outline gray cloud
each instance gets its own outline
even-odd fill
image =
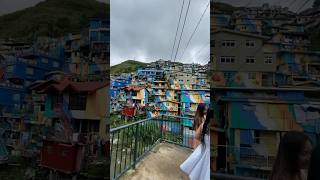
[[[0,15],[11,13],[16,11],[24,9],[35,5],[40,2],[44,1],[46,0],[0,0]],[[107,3],[110,0],[96,0],[98,1]]]
[[[14,12],[18,10],[21,10],[31,6],[33,6],[42,1],[45,1],[43,0],[0,0],[0,15],[6,14]]]
[[[238,0],[212,0],[215,2],[223,2],[234,5],[235,6],[260,6],[265,3],[269,3],[271,5],[275,5],[285,7],[289,7],[290,10],[294,12],[300,10],[299,12],[311,7],[312,7],[313,3],[316,0],[285,0],[287,1],[279,0]]]
[[[135,59],[140,61],[149,62],[161,59],[170,59],[175,33],[177,26],[180,9],[182,1],[178,0],[110,0],[111,16],[111,43],[110,47],[111,57],[111,65],[117,64],[129,59]],[[183,50],[201,15],[208,4],[209,0],[191,0],[190,8],[185,27],[177,58],[177,61],[190,63],[195,62],[204,64],[208,62],[209,54],[210,24],[210,20],[209,16],[210,12],[210,8],[208,8],[199,26],[197,31],[193,37],[188,48],[185,53],[183,59],[178,59],[181,55]],[[205,47],[200,53],[196,54],[202,47]],[[188,1],[185,0],[185,8]]]

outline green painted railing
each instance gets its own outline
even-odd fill
[[[142,120],[126,125],[120,127],[114,128],[110,130],[111,138],[111,179],[117,179],[119,178],[130,169],[135,168],[136,164],[155,146],[159,143],[164,141],[167,142],[172,143],[189,148],[193,147],[192,146],[192,141],[194,133],[193,131],[183,125],[183,121],[184,117],[168,116],[161,116],[157,118],[151,118]]]
[[[151,118],[142,120],[115,128],[110,130],[111,140],[111,161],[110,165],[111,179],[118,179],[130,169],[134,169],[137,163],[151,150],[160,142],[169,142],[183,147],[192,148],[192,142],[194,135],[194,131],[190,130],[189,127],[185,126],[183,122],[186,117],[166,116],[161,116],[157,118]],[[220,180],[226,179],[243,180],[257,180],[256,178],[250,177],[237,176],[229,174],[212,173],[210,178]],[[242,159],[241,163],[246,162],[247,159]],[[257,179],[264,179],[260,177]],[[228,151],[234,150],[233,148]]]

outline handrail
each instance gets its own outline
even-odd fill
[[[124,129],[134,125],[139,124],[148,120],[151,120],[156,118],[149,118],[141,120],[128,124],[118,127],[110,129],[110,133],[113,133],[122,129]]]
[[[219,180],[262,180],[258,178],[247,177],[241,176],[237,176],[228,174],[218,173],[211,173],[211,178],[214,179],[212,178],[217,178]]]
[[[179,116],[167,115],[162,115],[158,117],[153,117],[144,119],[131,123],[118,127],[110,129],[110,133],[112,133],[121,129],[128,128],[126,127],[132,126],[136,124],[138,124],[144,122],[148,120],[156,119],[160,119],[162,117],[169,117],[173,118],[186,119],[192,119],[194,118],[184,117]],[[169,120],[162,119],[162,121],[167,121]]]
[[[167,142],[176,144],[185,147],[192,148],[193,132],[189,132],[184,127],[181,119],[187,119],[183,117],[162,115],[158,117],[149,118],[125,125],[120,127],[114,128],[110,130],[111,140],[111,175],[112,179],[118,179],[130,169],[135,168],[136,164],[160,142]],[[178,120],[174,119],[178,117]]]

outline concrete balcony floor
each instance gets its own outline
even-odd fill
[[[143,159],[139,162],[134,170],[130,170],[120,179],[125,180],[162,180],[166,179],[175,180],[189,180],[188,176],[182,171],[180,170],[180,166],[187,158],[192,152],[193,150],[169,143],[160,143],[153,148]]]

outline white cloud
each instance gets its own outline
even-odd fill
[[[154,61],[160,59],[170,59],[171,52],[179,15],[182,0],[111,0],[111,43],[110,47],[111,57],[111,66],[122,62],[126,60],[135,58],[137,60],[148,62]],[[184,62],[193,62],[191,61],[204,62],[202,57],[193,57],[192,52],[196,51],[195,48],[202,46],[209,42],[210,35],[209,30],[210,20],[209,15],[210,8],[208,8],[204,17],[202,20],[200,25],[182,59],[181,61],[179,58],[186,45],[189,38],[195,27],[209,0],[191,0],[190,8],[185,27],[177,58],[177,61]],[[185,11],[188,0],[186,0]],[[209,52],[202,52],[209,54]],[[181,21],[183,22],[183,17]],[[182,25],[181,23],[180,30]]]

